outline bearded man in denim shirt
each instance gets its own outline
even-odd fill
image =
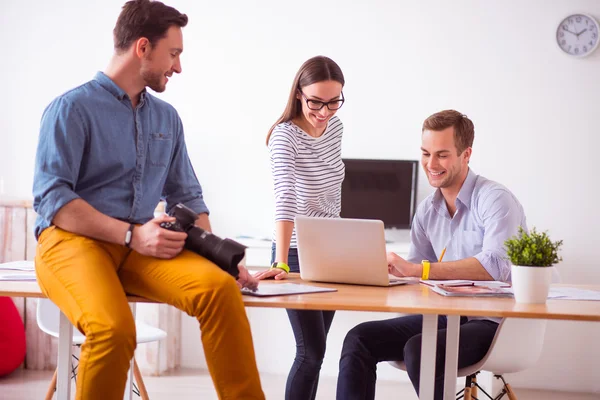
[[[172,305],[196,318],[202,327],[202,340],[209,370],[220,399],[264,399],[257,370],[250,329],[239,288],[243,286],[254,287],[257,283],[242,266],[238,281],[210,261],[183,248],[187,234],[164,229],[159,224],[175,220],[165,215],[154,218],[153,213],[160,199],[165,197],[168,209],[181,202],[199,214],[195,225],[211,231],[207,207],[187,153],[181,120],[172,106],[148,93],[146,87],[161,93],[174,73],[181,73],[180,56],[183,50],[182,29],[187,23],[188,17],[158,1],[134,0],[125,4],[114,28],[115,53],[105,73],[99,72],[94,79],[56,98],[47,108],[42,117],[34,180],[34,208],[38,215],[34,231],[37,238],[36,271],[41,289],[86,337],[81,352],[76,393],[77,399],[122,399],[128,370],[136,345],[135,323],[125,293]]]

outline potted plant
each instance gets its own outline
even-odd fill
[[[515,301],[521,303],[531,303],[542,304],[546,302],[553,273],[553,265],[562,260],[557,253],[563,241],[552,242],[546,232],[538,233],[534,227],[529,234],[523,227],[519,227],[518,235],[512,237],[504,242],[507,256],[511,263],[512,284]]]

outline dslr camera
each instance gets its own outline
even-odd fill
[[[239,275],[238,265],[244,257],[246,246],[230,239],[223,239],[196,226],[195,222],[198,216],[194,211],[184,205],[179,203],[170,210],[168,215],[175,218],[176,222],[164,222],[159,225],[162,227],[174,231],[186,232],[188,236],[185,242],[185,248],[198,254],[206,258],[237,279]]]

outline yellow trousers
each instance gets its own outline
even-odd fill
[[[256,364],[250,328],[239,289],[231,276],[201,256],[186,250],[173,259],[165,260],[142,255],[124,246],[91,239],[51,226],[43,231],[39,238],[35,261],[38,280],[43,293],[52,300],[87,338],[82,346],[75,399],[88,400],[115,400],[123,398],[129,364],[136,346],[135,323],[126,298],[126,293],[172,305],[197,319],[201,328],[201,337],[209,370],[220,399],[264,399]]]

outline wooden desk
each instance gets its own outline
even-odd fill
[[[242,296],[247,307],[285,308],[327,310],[372,311],[417,314],[423,314],[423,323],[421,377],[420,399],[433,399],[437,322],[438,315],[448,315],[445,393],[445,399],[454,399],[457,369],[459,326],[460,316],[482,316],[587,321],[600,322],[600,301],[586,301],[550,300],[544,305],[516,304],[513,299],[501,298],[472,298],[464,297],[448,298],[435,293],[425,286],[416,284],[386,288],[336,284],[310,283],[312,285],[337,288],[337,292],[305,294],[261,298],[250,296]],[[61,314],[59,351],[59,376],[59,382],[65,382],[69,375],[68,363],[71,350],[72,324]],[[18,282],[0,281],[0,295],[16,297],[44,297],[36,282]],[[67,399],[71,388],[58,386],[58,399]],[[295,273],[286,282],[303,283]],[[129,302],[148,302],[147,299],[131,296]],[[578,286],[583,289],[600,290],[600,285]],[[263,281],[260,285],[270,285],[282,283],[274,281]]]
[[[438,315],[448,315],[444,399],[455,399],[458,358],[458,348],[460,316],[502,317],[583,321],[600,321],[600,301],[548,300],[546,304],[518,304],[511,298],[444,297],[430,290],[427,286],[415,284],[387,288],[337,284],[309,283],[312,285],[337,288],[338,292],[262,298],[244,296],[245,306],[326,310],[371,311],[416,314],[423,314],[423,326],[420,399],[433,399],[437,326]],[[580,289],[600,290],[599,285],[576,285]],[[302,282],[296,274],[292,274],[288,282]],[[555,285],[572,287],[575,285]],[[272,281],[268,284],[282,283]]]
[[[260,297],[244,296],[245,306],[255,307],[359,311],[389,312],[415,314],[431,314],[469,316],[502,317],[587,321],[600,321],[600,302],[588,301],[548,300],[547,304],[541,305],[518,304],[511,298],[501,298],[447,297],[439,295],[424,285],[407,285],[391,287],[379,287],[309,282],[310,285],[335,288],[337,292],[258,298]],[[290,274],[290,279],[283,281],[264,281],[260,284],[277,284],[287,282],[306,283],[299,278],[297,274]],[[600,291],[600,285],[553,285],[564,286]]]

